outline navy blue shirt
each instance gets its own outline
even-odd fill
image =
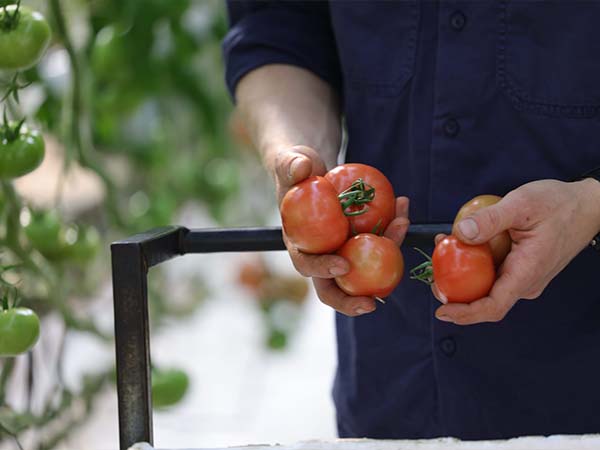
[[[347,161],[367,163],[379,168],[392,180],[396,194],[411,198],[410,220],[414,223],[451,222],[460,205],[481,193],[503,195],[528,181],[551,178],[567,180],[600,164],[600,39],[596,28],[600,20],[600,2],[513,2],[499,1],[391,2],[233,2],[229,3],[231,28],[224,43],[227,83],[233,94],[237,81],[249,71],[266,63],[288,63],[311,70],[339,92],[348,129]],[[406,278],[384,306],[379,304],[376,312],[355,319],[337,314],[338,367],[333,391],[341,437],[410,438],[453,436],[465,439],[490,439],[524,435],[600,433],[600,295],[594,287],[600,272],[599,256],[586,249],[553,281],[537,301],[520,300],[503,321],[463,327],[436,320],[433,312],[439,305],[426,286]],[[405,248],[407,268],[421,262],[419,255]]]

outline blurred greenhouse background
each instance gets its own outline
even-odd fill
[[[4,306],[20,306],[36,312],[41,321],[40,339],[32,350],[15,357],[0,357],[0,449],[115,449],[118,445],[109,242],[155,227],[173,224],[197,227],[278,225],[273,188],[247,138],[225,89],[220,45],[227,28],[224,2],[209,0],[22,0],[22,7],[43,13],[53,31],[49,47],[39,63],[25,70],[0,70],[0,106],[6,118],[5,132],[25,118],[25,127],[42,131],[46,154],[40,167],[25,176],[0,176],[0,291]],[[208,447],[335,437],[334,417],[329,392],[335,362],[333,314],[316,300],[306,280],[296,275],[285,253],[261,255],[235,255],[186,256],[150,272],[149,285],[152,344],[155,442],[161,447]],[[0,29],[9,7],[18,0],[0,0]]]

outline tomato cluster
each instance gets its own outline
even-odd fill
[[[57,262],[68,260],[80,262],[87,262],[94,258],[100,247],[100,238],[95,228],[80,226],[73,224],[68,225],[63,223],[57,213],[53,211],[27,211],[27,222],[23,222],[25,234],[32,246],[50,261]]]
[[[343,164],[331,170],[323,177],[313,176],[292,187],[285,195],[280,206],[283,228],[290,243],[303,252],[313,254],[338,253],[350,262],[350,272],[335,279],[339,287],[349,295],[384,297],[390,294],[402,279],[404,265],[403,257],[397,245],[382,234],[395,215],[395,198],[391,182],[378,170],[365,164]]]
[[[50,42],[51,32],[47,21],[41,14],[20,5],[20,0],[15,0],[14,4],[0,3],[0,71],[22,71],[30,68],[39,62]],[[6,182],[31,172],[39,166],[44,158],[45,148],[43,137],[39,132],[25,125],[25,119],[10,121],[7,115],[7,110],[20,110],[16,108],[9,108],[5,106],[0,131],[0,181]],[[30,309],[18,306],[19,297],[16,288],[6,280],[0,279],[4,291],[0,313],[0,357],[12,357],[29,351],[38,340],[40,331],[40,321],[35,312]],[[19,74],[16,72],[9,83],[2,80],[3,88],[0,101],[9,103],[13,98],[19,104],[18,91],[27,85],[19,85]],[[14,303],[9,306],[8,293],[11,286],[14,290]],[[13,202],[12,208],[18,212],[18,206]],[[19,240],[13,236],[14,242]],[[40,242],[47,237],[42,236]]]
[[[510,250],[512,241],[509,234],[505,231],[484,244],[476,245],[469,245],[461,241],[453,234],[439,241],[436,245],[431,259],[411,270],[411,278],[420,280],[430,284],[434,282],[439,293],[450,302],[469,303],[484,297],[489,294],[496,278],[496,270],[503,262]],[[480,209],[497,203],[502,198],[494,195],[481,195],[472,199],[461,207],[455,218],[453,226],[453,233],[458,222]]]

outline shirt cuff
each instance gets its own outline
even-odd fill
[[[266,64],[289,64],[304,68],[312,72],[327,82],[339,92],[341,88],[341,78],[335,41],[328,17],[316,16],[304,11],[272,8],[257,11],[246,16],[235,24],[228,33],[223,43],[223,50],[225,62],[225,79],[230,94],[235,102],[235,88],[240,79],[250,71]]]

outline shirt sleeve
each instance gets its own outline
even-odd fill
[[[225,75],[227,86],[233,99],[237,82],[248,72],[263,65],[276,63],[295,65],[309,70],[327,82],[336,90],[340,90],[341,78],[336,45],[331,23],[328,2],[320,1],[274,1],[228,0],[227,5],[230,29],[223,42],[223,51],[225,63]]]

